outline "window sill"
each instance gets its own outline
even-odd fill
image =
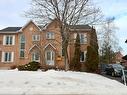
[[[2,45],[6,47],[14,46],[15,45]]]
[[[11,61],[7,61],[9,62],[3,62],[1,63],[7,64],[14,63]]]
[[[54,38],[50,39],[51,38],[47,38],[47,40],[56,40]]]
[[[41,40],[31,40],[34,42],[39,42]]]
[[[39,63],[40,63],[40,60],[31,60]]]

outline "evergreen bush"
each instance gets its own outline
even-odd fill
[[[95,29],[91,29],[93,30],[90,32],[90,46],[87,47],[86,61],[86,65],[85,63],[86,67],[86,71],[91,72],[92,72],[96,73],[98,69],[99,60],[98,47],[99,49],[98,45],[97,36]]]
[[[30,71],[37,71],[40,67],[40,63],[39,62],[31,61],[33,62],[29,62],[28,64],[18,66],[18,70],[23,71],[21,70]]]
[[[75,49],[74,56],[70,64],[70,70],[75,71],[80,71],[81,69],[80,56],[80,51],[81,53],[80,48],[80,38],[78,33],[77,35],[75,45]]]

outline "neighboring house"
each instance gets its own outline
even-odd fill
[[[122,56],[123,57],[122,53],[119,51],[117,52],[115,52],[115,54],[114,58],[113,63],[119,63],[123,62]]]
[[[50,67],[64,68],[64,59],[62,55],[62,39],[59,31],[60,31],[59,25],[57,21],[58,20],[53,20],[52,22],[48,24],[45,28],[42,28],[34,23],[33,21],[29,21],[25,26],[21,27],[8,27],[4,29],[0,30],[0,68],[4,68],[16,65],[26,64],[32,61],[36,61],[40,63],[43,68]],[[90,37],[90,33],[96,30],[87,25],[76,25],[74,26],[70,26],[70,32],[71,42],[69,42],[68,51],[69,58],[69,62],[71,61],[74,54],[74,45],[77,33],[78,32],[80,36],[81,50],[80,62],[83,64],[85,64],[85,60],[87,49],[88,44],[89,46]]]

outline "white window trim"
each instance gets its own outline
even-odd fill
[[[3,38],[3,45],[9,45],[7,46],[11,45],[15,45],[15,35],[4,35]],[[12,37],[12,44],[6,44],[6,38],[7,36]]]
[[[32,41],[40,41],[40,35],[32,35]],[[35,36],[35,40],[34,38]]]
[[[74,44],[76,41],[77,33],[74,33]]]
[[[79,33],[80,39],[80,44],[87,44],[87,34],[85,33]],[[84,38],[84,42],[81,42],[81,36],[82,34]]]
[[[6,36],[4,34],[3,39],[3,45],[6,45]]]
[[[39,60],[34,60],[36,59],[35,56],[35,54],[38,52],[33,52],[32,55],[32,59],[31,57],[32,61],[40,62],[40,54],[39,56]],[[34,58],[33,60],[33,56],[34,54]]]
[[[15,61],[14,60],[14,52],[11,52],[11,62]]]
[[[74,39],[76,39],[77,35],[77,33],[74,33]]]
[[[12,45],[15,45],[15,35],[11,36],[13,37],[12,40]]]
[[[5,52],[2,52],[2,60],[0,61],[4,62],[5,56]]]
[[[14,52],[2,52],[2,58],[1,62],[7,63],[14,62]],[[9,61],[5,61],[5,53],[11,53],[11,60]]]
[[[50,65],[54,65],[55,57],[55,52],[52,50],[46,50],[45,52],[45,56],[46,64]],[[50,52],[51,54],[50,58],[51,56],[51,60],[47,60],[47,52]],[[49,61],[53,62],[50,64],[47,62]],[[52,60],[52,58],[53,58],[53,59]]]
[[[86,61],[85,58],[86,60],[86,55],[87,51],[83,51],[84,53],[84,60],[82,61],[80,58],[80,62],[84,62]]]

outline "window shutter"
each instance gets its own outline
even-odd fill
[[[5,52],[2,52],[2,56],[1,59],[2,57],[1,61],[4,62],[5,56]]]
[[[15,61],[14,60],[14,52],[11,52],[11,62]]]
[[[4,34],[3,39],[3,45],[6,45],[6,36]]]
[[[12,44],[13,45],[15,45],[15,35],[13,35]]]

